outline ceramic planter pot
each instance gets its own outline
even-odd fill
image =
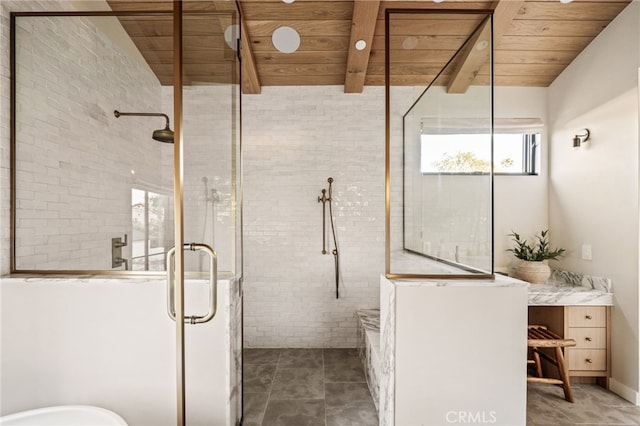
[[[516,268],[516,273],[521,279],[534,284],[542,284],[547,281],[551,274],[551,270],[548,264],[542,261],[522,261]]]

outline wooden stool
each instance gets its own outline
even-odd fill
[[[532,349],[533,359],[527,362],[535,365],[537,377],[527,377],[527,382],[552,384],[561,385],[564,391],[565,399],[570,402],[574,401],[570,385],[567,366],[564,359],[563,352],[563,348],[577,345],[574,339],[564,339],[549,330],[544,326],[538,325],[528,325],[528,347]],[[560,379],[542,377],[541,357],[557,366],[560,377]],[[555,358],[552,356],[540,351],[539,348],[555,348]]]

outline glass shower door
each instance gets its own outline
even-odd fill
[[[182,202],[181,220],[176,220],[176,228],[182,227],[184,282],[184,344],[185,420],[188,425],[236,424],[240,418],[240,386],[241,364],[239,271],[241,259],[240,255],[239,166],[239,111],[240,102],[237,45],[239,34],[235,2],[209,1],[182,2],[182,52],[181,93],[172,92],[175,114],[179,115],[180,145],[176,145],[174,156],[180,160],[175,169],[180,171],[180,185],[176,187],[176,201],[180,190]],[[191,324],[193,316],[201,317],[215,311],[210,321],[200,320],[202,324]]]

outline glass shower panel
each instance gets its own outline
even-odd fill
[[[409,102],[403,115],[391,118],[401,120],[402,134],[392,132],[390,143],[390,175],[391,187],[390,222],[390,273],[400,275],[482,277],[493,274],[492,187],[493,181],[492,160],[493,119],[492,114],[491,15],[480,13],[446,13],[419,12],[415,13],[391,13],[389,19],[391,104],[402,111],[402,102]],[[419,60],[412,70],[416,84],[423,81],[427,88],[417,93],[393,86],[399,75],[408,75],[407,65],[403,63],[408,51]],[[442,28],[448,29],[442,36]]]
[[[26,291],[12,291],[3,281],[3,295],[18,312],[32,311],[29,321],[3,321],[3,332],[19,337],[3,342],[3,353],[18,353],[7,359],[10,373],[18,378],[3,396],[3,403],[28,395],[22,403],[27,407],[73,404],[101,405],[117,412],[130,424],[176,425],[176,354],[179,346],[172,343],[176,325],[168,318],[166,280],[162,277],[117,277],[91,276],[85,271],[164,270],[164,254],[173,244],[173,145],[156,139],[167,123],[162,114],[174,109],[162,103],[162,91],[172,80],[173,25],[171,15],[82,16],[78,14],[66,16],[24,15],[12,16],[15,59],[12,64],[15,87],[14,106],[15,136],[12,140],[14,204],[15,268],[21,270],[61,272],[54,278],[34,274]],[[168,74],[156,73],[155,63],[168,63]],[[144,55],[142,46],[152,46],[156,60]]]
[[[241,377],[240,354],[241,348],[239,276],[240,248],[236,240],[240,238],[239,184],[240,113],[239,69],[237,51],[239,28],[235,2],[218,1],[210,2],[183,2],[182,148],[183,154],[183,228],[185,244],[197,243],[214,249],[217,260],[217,314],[210,322],[195,326],[187,324],[185,330],[186,424],[236,424],[241,414]],[[210,255],[204,250],[184,250],[185,284],[185,311],[187,315],[201,314],[207,311],[210,271]],[[173,105],[173,90],[162,93],[166,105]]]
[[[16,18],[15,41],[15,189],[15,270],[99,270],[112,271],[135,270],[164,270],[164,255],[173,244],[173,184],[172,145],[154,140],[154,131],[165,127],[165,118],[147,114],[167,112],[162,97],[164,81],[154,71],[134,42],[150,44],[152,40],[134,36],[145,26],[154,25],[162,40],[156,47],[153,55],[172,66],[172,17],[121,16],[85,17],[78,16],[48,17],[25,16]]]
[[[236,43],[239,36],[235,13],[224,9],[224,2],[211,2],[213,11],[207,12],[189,13],[189,3],[185,3],[184,28],[183,108],[184,168],[184,243],[196,242],[208,245],[216,250],[219,274],[226,277],[233,276],[236,272],[237,253],[236,236],[239,232],[239,212],[237,206],[239,146],[239,93]],[[207,254],[186,251],[185,256],[185,271],[196,276],[208,273]],[[165,95],[165,102],[170,103],[173,94],[170,90]]]
[[[81,16],[84,11],[63,16],[18,16],[15,20],[15,136],[12,140],[13,166],[15,259],[14,272],[67,272],[69,276],[54,282],[30,298],[34,303],[46,305],[25,327],[29,330],[18,341],[26,353],[46,353],[32,369],[29,362],[19,363],[22,369],[59,373],[41,394],[55,402],[104,400],[133,424],[170,425],[185,411],[188,425],[236,424],[241,414],[241,308],[239,284],[241,270],[240,187],[240,100],[237,53],[238,19],[235,1],[146,4],[145,11],[135,11],[135,2],[110,2],[111,7],[125,9],[110,16]],[[183,229],[184,241],[217,251],[217,280],[210,280],[211,258],[185,248],[185,281],[175,272],[174,292],[167,292],[166,261]],[[174,23],[171,6],[182,5],[182,96],[174,97]],[[74,282],[78,274],[129,271],[146,277],[93,277]],[[43,344],[49,351],[30,351],[44,343],[49,335],[72,345]],[[179,317],[183,283],[185,323],[171,321],[168,311]],[[202,320],[213,304],[217,308],[210,322]],[[56,388],[71,389],[49,398]],[[182,118],[180,127],[175,120],[176,110]],[[181,128],[181,140],[171,132]],[[56,293],[56,298],[47,298],[47,291]],[[175,210],[175,200],[184,202]]]

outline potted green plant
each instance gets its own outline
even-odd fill
[[[513,231],[510,235],[515,243],[517,247],[506,250],[514,253],[515,257],[522,260],[516,268],[516,272],[520,278],[531,283],[542,283],[546,282],[552,272],[546,261],[551,259],[554,260],[564,255],[565,249],[561,248],[551,250],[548,238],[549,230],[543,230],[539,235],[535,236],[536,242],[530,246],[527,240],[522,240],[519,234]]]

